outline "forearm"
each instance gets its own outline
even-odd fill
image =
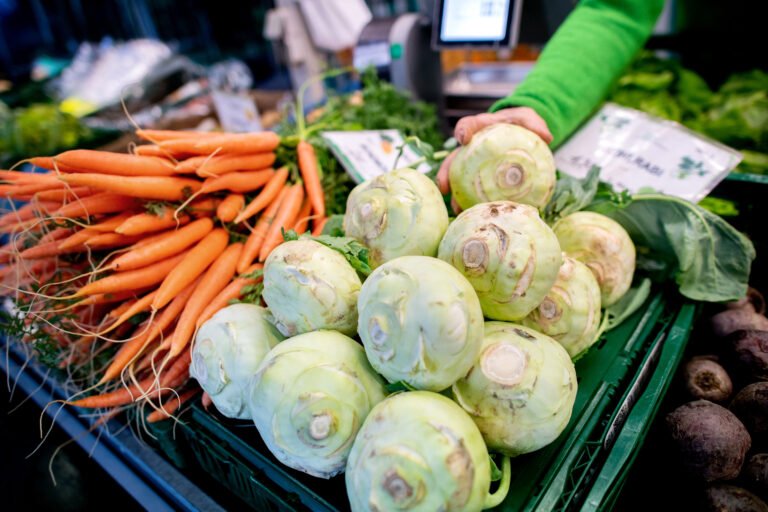
[[[531,107],[545,120],[554,137],[553,146],[557,146],[577,128],[602,101],[613,84],[647,40],[664,5],[664,0],[582,0],[549,42],[531,73],[512,94],[493,105],[492,111],[517,106]]]

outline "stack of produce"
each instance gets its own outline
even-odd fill
[[[27,203],[0,216],[0,227],[8,240],[1,251],[2,294],[14,300],[16,312],[4,316],[4,331],[30,343],[47,362],[65,368],[84,390],[71,398],[71,405],[93,408],[116,408],[140,403],[157,409],[149,420],[163,419],[199,388],[189,384],[190,343],[197,329],[230,301],[238,299],[260,280],[260,269],[269,254],[282,240],[282,230],[308,231],[311,222],[318,232],[325,220],[324,199],[311,146],[301,141],[297,147],[296,165],[273,169],[280,138],[272,132],[240,134],[137,130],[137,136],[153,143],[137,146],[133,155],[74,149],[51,157],[35,157],[28,161],[45,172],[2,171],[0,188],[5,197]]]
[[[748,295],[739,301],[727,304],[726,309],[713,316],[707,330],[714,341],[713,352],[696,355],[684,365],[683,374],[686,392],[693,401],[683,404],[667,415],[666,420],[669,435],[678,453],[678,462],[698,483],[703,484],[702,500],[710,510],[745,510],[768,511],[768,452],[768,320],[765,316],[765,303],[761,294],[750,288]]]

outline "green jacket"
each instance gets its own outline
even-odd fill
[[[546,121],[554,137],[553,146],[557,146],[570,136],[602,102],[609,90],[650,36],[664,5],[664,0],[581,0],[577,6],[547,44],[533,70],[511,95],[495,103],[490,110],[494,111],[515,106],[526,106],[532,108]]]

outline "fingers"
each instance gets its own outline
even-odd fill
[[[457,153],[458,148],[452,151],[443,161],[441,164],[437,174],[437,183],[441,193],[446,194],[450,193],[449,172],[450,166]]]
[[[460,145],[464,145],[468,143],[477,132],[488,126],[499,123],[504,122],[521,126],[535,133],[540,137],[548,144],[552,142],[553,137],[544,120],[533,109],[526,107],[517,107],[501,110],[495,113],[484,113],[472,116],[468,116],[459,120],[455,128],[454,135]]]

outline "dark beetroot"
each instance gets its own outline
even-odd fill
[[[727,309],[715,315],[711,319],[711,325],[713,333],[721,338],[739,330],[768,330],[768,318],[758,313],[750,306],[736,309]]]
[[[714,484],[706,489],[704,499],[703,510],[714,512],[768,512],[768,505],[755,495],[745,489],[736,486],[725,484]]]
[[[757,380],[768,381],[768,331],[758,330],[740,330],[731,334],[727,340],[728,359],[732,361],[734,369],[742,376],[751,382]]]
[[[752,456],[745,465],[742,472],[742,477],[745,486],[751,490],[763,499],[768,499],[768,453],[760,453]]]
[[[756,447],[765,447],[768,443],[768,382],[756,382],[745,387],[737,393],[730,405],[730,410],[739,418],[751,435]]]
[[[712,356],[698,356],[690,360],[685,366],[683,371],[686,388],[690,396],[695,399],[703,399],[718,403],[726,401],[731,395],[733,391],[733,387],[731,379],[726,371]]]

